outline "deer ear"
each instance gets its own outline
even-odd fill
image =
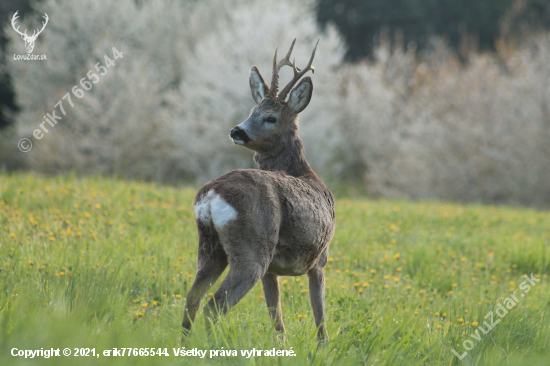
[[[249,80],[252,96],[256,103],[259,105],[269,90],[269,88],[267,84],[264,80],[256,66],[253,66],[250,71]]]
[[[300,82],[291,92],[288,101],[288,106],[293,109],[295,113],[299,113],[305,109],[309,103],[311,99],[313,88],[312,81],[310,77],[304,77]]]

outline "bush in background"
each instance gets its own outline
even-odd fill
[[[517,47],[500,41],[497,55],[467,53],[467,66],[462,65],[443,42],[436,43],[433,52],[417,54],[416,49],[382,39],[372,61],[351,65],[341,63],[345,52],[341,38],[332,26],[321,32],[316,25],[314,3],[248,0],[213,0],[197,2],[125,1],[100,5],[91,0],[45,0],[40,9],[50,14],[50,24],[37,43],[35,54],[47,53],[48,62],[8,61],[21,113],[17,115],[17,138],[30,136],[41,120],[67,92],[115,46],[125,54],[81,100],[73,97],[75,108],[63,102],[68,114],[25,155],[26,163],[38,172],[57,173],[73,170],[84,174],[116,174],[132,179],[201,184],[232,169],[253,167],[251,152],[234,146],[227,136],[230,129],[245,119],[253,105],[248,84],[248,71],[254,63],[269,80],[274,49],[277,44],[282,55],[295,37],[299,38],[294,51],[298,66],[306,63],[315,40],[321,38],[315,62],[314,96],[310,105],[301,115],[301,132],[307,156],[314,169],[333,186],[343,182],[354,182],[371,195],[550,206],[550,153],[547,142],[550,135],[550,36],[542,34]],[[20,38],[13,32],[7,32],[12,38],[10,53],[21,53]],[[281,84],[291,77],[290,67],[283,69]]]
[[[90,174],[117,173],[125,177],[150,180],[204,182],[236,167],[252,167],[251,153],[233,146],[228,137],[229,130],[246,118],[253,105],[248,84],[248,72],[251,65],[257,64],[266,77],[270,77],[273,53],[277,44],[283,49],[290,46],[293,37],[299,37],[295,50],[298,64],[306,62],[317,38],[323,38],[316,59],[316,99],[303,119],[305,123],[319,113],[334,81],[330,76],[341,62],[340,40],[334,32],[320,34],[309,6],[288,1],[213,1],[190,4],[153,0],[136,5],[133,0],[100,5],[93,1],[50,0],[44,2],[42,10],[50,14],[50,24],[37,43],[35,54],[48,53],[48,62],[9,62],[21,111],[17,118],[20,137],[29,137],[45,115],[98,62],[103,63],[103,54],[111,55],[111,47],[115,46],[126,55],[81,99],[73,98],[76,107],[70,109],[66,101],[67,116],[40,141],[27,156],[32,169],[53,174],[69,170]],[[10,51],[16,53],[21,46],[16,35],[10,33],[13,40]],[[290,79],[291,71],[285,70],[283,75]]]

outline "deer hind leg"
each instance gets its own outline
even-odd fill
[[[275,329],[281,333],[285,333],[285,329],[283,321],[279,287],[278,276],[270,273],[266,273],[262,278],[262,282],[263,286],[264,294],[269,313],[272,319],[275,323]]]
[[[182,326],[184,329],[184,333],[187,333],[190,329],[200,305],[202,298],[223,272],[227,266],[227,257],[220,244],[216,235],[208,235],[208,230],[199,230],[199,246],[197,270],[194,282],[186,297],[186,301],[184,309]]]
[[[317,338],[318,341],[328,341],[328,336],[325,324],[326,320],[325,309],[325,298],[324,294],[325,288],[325,283],[323,269],[321,266],[317,265],[308,272],[309,282],[309,288],[310,300],[315,320],[315,324],[318,329]]]
[[[208,318],[215,322],[219,314],[226,314],[229,308],[237,304],[255,284],[259,281],[266,271],[267,266],[262,264],[258,261],[245,260],[237,261],[233,261],[230,255],[229,262],[230,269],[226,277],[223,281],[218,290],[205,307],[204,310],[207,327],[208,328],[210,324]]]

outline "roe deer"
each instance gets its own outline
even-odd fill
[[[325,325],[324,286],[323,270],[328,258],[328,250],[335,228],[334,197],[310,167],[303,153],[303,144],[298,135],[298,115],[310,103],[313,87],[310,76],[302,79],[293,90],[294,84],[308,71],[314,71],[312,64],[318,41],[307,65],[302,71],[289,61],[296,39],[285,57],[277,63],[277,50],[274,55],[271,88],[267,85],[256,66],[251,67],[249,78],[252,96],[257,104],[246,120],[231,130],[230,136],[235,144],[241,145],[255,152],[254,159],[260,169],[234,170],[204,185],[196,195],[194,208],[199,237],[197,271],[193,285],[187,295],[182,324],[185,335],[191,327],[203,296],[229,264],[228,274],[213,297],[204,308],[206,317],[216,318],[219,312],[226,313],[228,309],[238,303],[261,278],[268,310],[278,332],[285,333],[282,316],[278,276],[297,276],[307,273],[309,278],[309,294],[319,341],[328,339]],[[293,67],[295,77],[278,95],[279,70],[286,65]]]

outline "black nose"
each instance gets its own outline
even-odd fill
[[[234,139],[240,140],[246,143],[246,142],[250,141],[250,139],[244,130],[242,130],[239,126],[235,127],[231,130],[230,135],[231,138]]]

